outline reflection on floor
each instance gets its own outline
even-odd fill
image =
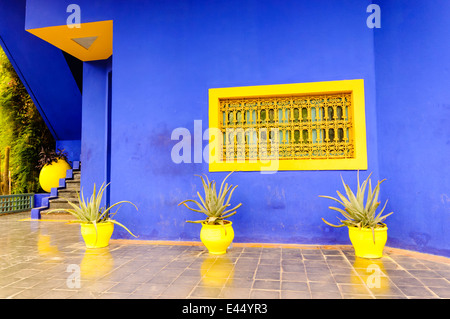
[[[36,221],[26,220],[29,214],[0,215],[0,298],[46,299],[75,298],[225,298],[233,299],[244,298],[272,299],[349,298],[450,298],[450,260],[421,254],[387,249],[385,257],[375,260],[371,260],[355,257],[351,248],[341,247],[298,248],[284,247],[252,247],[235,244],[226,255],[212,256],[200,245],[178,245],[174,244],[156,245],[123,243],[118,241],[103,249],[86,249],[81,238],[78,225],[64,223],[60,221]]]

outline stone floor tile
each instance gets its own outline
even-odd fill
[[[433,292],[428,289],[424,286],[405,286],[400,285],[396,286],[402,291],[402,293],[409,297],[433,297],[435,296]]]
[[[294,281],[298,282],[298,281],[302,282],[306,282],[307,280],[306,272],[305,271],[297,272],[287,272],[283,271],[281,274],[281,279],[284,281]]]
[[[38,296],[39,299],[67,299],[71,297],[75,294],[77,293],[77,291],[71,290],[50,290],[45,293]]]
[[[450,298],[450,290],[449,288],[437,287],[429,287],[430,290],[440,298],[446,298],[446,299]]]
[[[307,283],[305,282],[286,281],[282,281],[281,284],[281,290],[284,291],[309,291],[309,287]]]
[[[220,298],[231,299],[247,299],[251,296],[250,295],[251,288],[244,288],[228,287],[224,287],[219,295]]]
[[[293,291],[289,290],[285,291],[286,290],[281,290],[281,299],[311,299],[311,293],[308,291],[310,290],[302,291]]]
[[[194,289],[189,296],[192,297],[216,298],[218,298],[220,294],[222,289],[220,288],[212,287],[198,286],[194,288]]]
[[[49,291],[46,289],[37,289],[31,288],[29,289],[25,289],[20,292],[19,293],[12,296],[11,295],[11,299],[33,299],[38,298]]]
[[[138,283],[132,283],[124,282],[120,282],[113,286],[108,290],[105,292],[110,293],[121,293],[128,294],[133,292],[141,285]]]
[[[252,288],[255,289],[259,289],[276,290],[280,290],[280,288],[281,282],[276,280],[258,280],[258,279],[254,281],[253,284]]]
[[[132,294],[137,295],[144,295],[159,296],[164,290],[168,288],[169,284],[158,284],[147,282],[137,287],[132,293]]]
[[[189,285],[181,285],[173,284],[169,286],[159,295],[159,298],[173,298],[182,299],[187,297],[193,289],[193,286]]]
[[[281,272],[276,270],[274,271],[267,270],[265,271],[257,271],[255,274],[255,279],[259,279],[274,280],[280,280],[281,276],[280,273]]]
[[[309,282],[309,286],[312,293],[327,292],[338,292],[340,291],[337,284],[336,283],[320,282]]]
[[[444,287],[448,289],[450,289],[450,282],[447,280],[443,278],[419,278],[419,279],[425,286],[430,287]]]
[[[250,293],[250,299],[279,299],[280,297],[280,291],[278,290],[266,290],[252,289]]]

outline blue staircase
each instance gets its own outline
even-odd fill
[[[65,178],[60,179],[58,188],[52,188],[49,196],[42,199],[41,207],[32,208],[31,213],[31,219],[41,219],[43,214],[50,210],[54,209],[58,209],[71,208],[67,201],[68,200],[72,202],[77,202],[77,197],[76,192],[80,192],[80,183],[81,167],[79,161],[74,161],[71,169],[67,170]],[[65,215],[67,214],[61,213],[53,213],[60,215]]]

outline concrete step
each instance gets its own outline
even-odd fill
[[[69,190],[80,190],[80,181],[78,180],[66,180],[66,189]]]
[[[58,197],[63,198],[69,198],[76,199],[78,198],[77,191],[78,193],[78,189],[72,188],[74,189],[59,189],[58,192]]]
[[[76,181],[80,181],[81,176],[81,172],[79,171],[73,171],[72,176],[73,174],[73,180]]]
[[[78,204],[78,198],[65,198],[57,197],[59,198],[51,199],[49,200],[50,206],[51,207],[55,207],[56,209],[56,205],[60,205],[58,207],[62,205],[67,205],[68,200],[69,201],[75,204]]]

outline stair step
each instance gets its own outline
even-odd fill
[[[77,192],[78,194],[78,190],[76,189],[59,189],[58,192],[58,197],[67,198],[76,198],[78,197]]]
[[[59,209],[63,208],[63,209],[67,208],[68,209],[72,209],[72,206],[67,202],[69,201],[75,204],[78,204],[78,199],[76,198],[67,198],[67,200],[62,198],[54,198],[56,199],[51,199],[49,202],[49,210],[54,209]]]
[[[78,203],[78,198],[67,198],[57,197],[59,198],[51,199],[49,200],[50,204],[59,203],[67,203],[69,201],[73,203]]]
[[[70,189],[70,190],[74,189],[79,190],[80,188],[80,181],[70,180],[66,180],[66,189]]]
[[[73,178],[72,180],[76,181],[80,181],[81,175],[81,173],[79,172],[73,172],[72,174]]]

